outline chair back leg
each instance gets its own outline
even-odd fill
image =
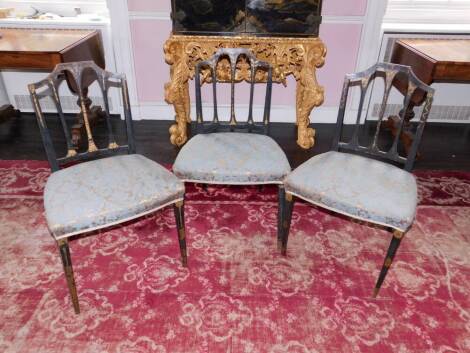
[[[183,267],[187,267],[187,258],[186,237],[185,233],[184,210],[184,201],[179,201],[174,204],[174,210],[175,216],[178,235],[178,238],[181,256],[182,262]]]
[[[282,230],[283,228],[282,242],[281,251],[282,255],[286,256],[287,252],[287,244],[289,235],[292,216],[293,209],[294,205],[294,199],[293,195],[289,193],[285,193],[283,210],[284,212],[283,221],[283,225]]]
[[[72,265],[68,243],[68,239],[62,239],[57,241],[58,246],[61,257],[68,286],[72,303],[76,314],[80,313],[79,303]]]
[[[282,252],[283,230],[284,213],[285,199],[285,189],[283,185],[280,185],[278,189],[278,215],[277,236],[277,245],[278,251]]]
[[[405,233],[394,229],[393,233],[393,237],[389,246],[386,257],[377,281],[376,285],[374,289],[373,295],[374,299],[378,294],[387,274],[390,267],[396,254],[398,248]]]

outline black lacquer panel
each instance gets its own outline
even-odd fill
[[[321,0],[246,0],[246,32],[251,33],[283,34],[304,35],[318,35],[318,30],[321,19]]]
[[[321,0],[172,0],[173,32],[177,34],[197,34],[228,35],[247,34],[265,36],[317,36],[321,19]]]
[[[244,32],[245,28],[245,0],[173,0],[173,8],[172,12],[173,22],[173,31],[176,33],[192,32],[197,33],[237,33]]]

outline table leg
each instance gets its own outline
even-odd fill
[[[14,118],[19,118],[20,116],[20,111],[16,109],[11,105],[10,104],[6,104],[0,107],[0,123],[2,123]]]
[[[190,113],[190,103],[189,86],[188,82],[190,78],[190,70],[188,66],[189,58],[188,54],[185,50],[185,44],[180,41],[173,41],[170,39],[164,45],[165,60],[170,66],[170,82],[166,83],[164,87],[165,91],[165,101],[174,106],[176,123],[170,127],[170,140],[173,145],[181,146],[186,142],[188,138],[187,134],[188,126],[191,122]]]
[[[188,138],[188,134],[187,132],[191,122],[190,113],[190,104],[189,85],[187,81],[173,91],[167,87],[173,84],[169,82],[165,87],[167,94],[166,101],[174,106],[176,123],[171,126],[169,130],[170,134],[170,140],[173,145],[180,146],[186,142]]]
[[[298,82],[297,87],[296,97],[297,96],[296,112],[297,118],[296,116],[297,133],[298,135],[297,144],[304,149],[308,149],[314,146],[315,142],[315,135],[316,131],[310,127],[310,114],[313,109],[315,105],[308,101],[308,90]]]
[[[314,46],[311,48],[305,48],[302,66],[298,74],[296,97],[296,121],[298,129],[298,135],[297,144],[304,149],[308,149],[314,146],[315,142],[315,130],[310,127],[310,115],[314,107],[320,106],[324,100],[324,88],[318,84],[316,77],[316,67],[321,65],[322,60],[324,60],[325,47],[321,46]]]
[[[83,89],[83,94],[85,98],[85,107],[89,118],[89,122],[91,127],[97,125],[101,121],[102,121],[106,118],[106,114],[100,106],[92,106],[92,100],[88,96],[88,87]],[[71,129],[72,135],[72,141],[74,148],[78,149],[80,142],[82,138],[82,133],[85,132],[86,134],[83,113],[80,108],[80,113],[77,114],[77,123],[73,125]],[[81,108],[80,98],[77,102],[77,105]]]
[[[413,143],[414,138],[414,134],[412,130],[411,120],[415,117],[414,109],[415,105],[411,102],[405,112],[403,109],[399,112],[400,117],[404,115],[404,126],[400,136],[400,140],[402,143],[405,150],[406,155],[408,155]],[[399,116],[390,116],[384,126],[386,129],[390,130],[391,134],[395,138],[398,132],[400,125],[400,120],[401,120]],[[419,158],[419,152],[416,157]]]

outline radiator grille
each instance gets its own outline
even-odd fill
[[[437,105],[433,105],[428,119],[429,121],[436,120],[445,120],[457,122],[466,122],[470,121],[470,106],[455,106]],[[387,104],[384,117],[387,117],[391,115],[397,115],[403,106],[399,104]],[[380,106],[380,104],[373,104],[372,118],[378,118]],[[423,107],[415,107],[415,115],[420,116]]]

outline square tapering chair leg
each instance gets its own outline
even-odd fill
[[[179,245],[180,249],[181,257],[183,267],[187,267],[187,259],[186,236],[185,228],[184,213],[184,201],[179,201],[174,204],[174,210],[177,228]]]
[[[290,229],[293,209],[294,203],[294,198],[292,194],[286,192],[284,198],[285,202],[284,206],[283,227],[283,236],[281,253],[285,256],[287,253],[287,245]]]
[[[398,248],[405,233],[394,229],[393,233],[393,237],[389,246],[386,257],[373,292],[373,297],[376,298],[384,281],[389,269],[391,266],[395,256]]]
[[[283,228],[285,208],[285,189],[283,185],[280,185],[278,191],[278,215],[277,236],[277,243],[278,251],[282,252],[283,236],[284,233]]]
[[[72,303],[76,314],[79,314],[80,312],[79,302],[77,292],[72,265],[69,248],[67,239],[62,239],[57,241],[58,246],[61,257],[69,291]]]

